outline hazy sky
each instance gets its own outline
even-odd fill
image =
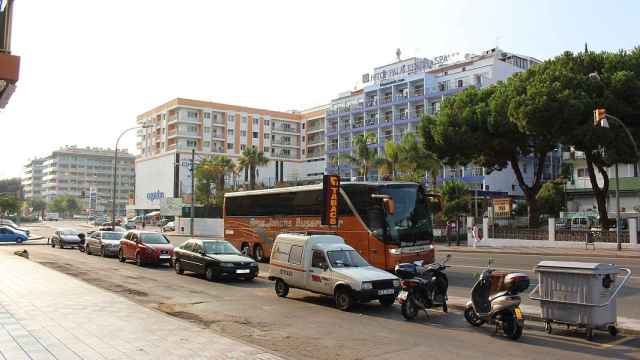
[[[399,1],[207,1],[79,0],[75,1],[17,0],[15,5],[12,51],[21,57],[20,82],[7,107],[0,111],[0,152],[1,156],[0,177],[21,176],[23,164],[30,158],[45,155],[63,145],[113,147],[119,132],[135,124],[135,116],[176,96],[279,110],[299,109],[328,102],[340,92],[351,89],[363,73],[393,60],[396,48],[402,48],[403,57],[416,56],[430,57],[453,52],[478,52],[498,45],[505,50],[545,59],[567,50],[582,50],[586,41],[592,50],[614,50],[634,47],[640,43],[640,1],[519,1],[437,1],[433,0]],[[120,144],[135,152],[135,132],[129,132]]]

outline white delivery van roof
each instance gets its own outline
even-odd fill
[[[345,247],[350,249],[351,248],[347,245],[342,237],[335,235],[309,235],[293,233],[284,233],[278,235],[276,240],[281,240],[303,244],[310,246],[317,249],[324,249],[328,246],[336,246],[340,245],[344,248]]]

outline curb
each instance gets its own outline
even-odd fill
[[[471,250],[454,248],[444,247],[435,248],[437,251],[452,252],[476,254],[496,254],[500,255],[507,254],[530,255],[545,256],[553,256],[590,257],[619,258],[640,259],[640,254],[637,255],[633,254],[604,254],[594,253],[590,254],[578,253],[556,252],[527,251],[523,251],[507,249],[503,250]]]
[[[618,324],[617,329],[618,327],[619,332],[626,335],[640,335],[640,328],[633,328]],[[523,309],[523,315],[525,320],[539,322],[544,323],[544,319],[540,316],[542,315],[536,313],[526,312]],[[464,311],[466,306],[466,300],[462,304],[459,300],[449,301],[448,304],[449,308],[455,310],[460,311]],[[264,272],[261,272],[256,276],[264,280],[268,280],[268,274]]]

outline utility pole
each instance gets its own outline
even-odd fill
[[[192,153],[190,170],[191,174],[191,188],[192,192],[191,197],[191,208],[190,231],[190,236],[193,237],[194,235],[194,228],[195,206],[195,181],[194,177],[195,159],[195,149],[192,149]]]
[[[621,250],[620,227],[621,223],[620,214],[620,208],[619,185],[619,181],[618,164],[616,161],[615,168],[615,180],[616,190],[615,188],[616,196],[616,236],[617,250],[619,251]]]

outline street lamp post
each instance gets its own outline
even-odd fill
[[[143,128],[148,128],[152,126],[151,124],[143,124],[145,125],[132,127],[125,130],[121,133],[117,139],[115,146],[114,160],[113,179],[112,207],[112,211],[111,226],[115,228],[116,201],[117,195],[117,178],[118,156],[118,146],[119,142],[123,135],[129,131],[136,129]]]

